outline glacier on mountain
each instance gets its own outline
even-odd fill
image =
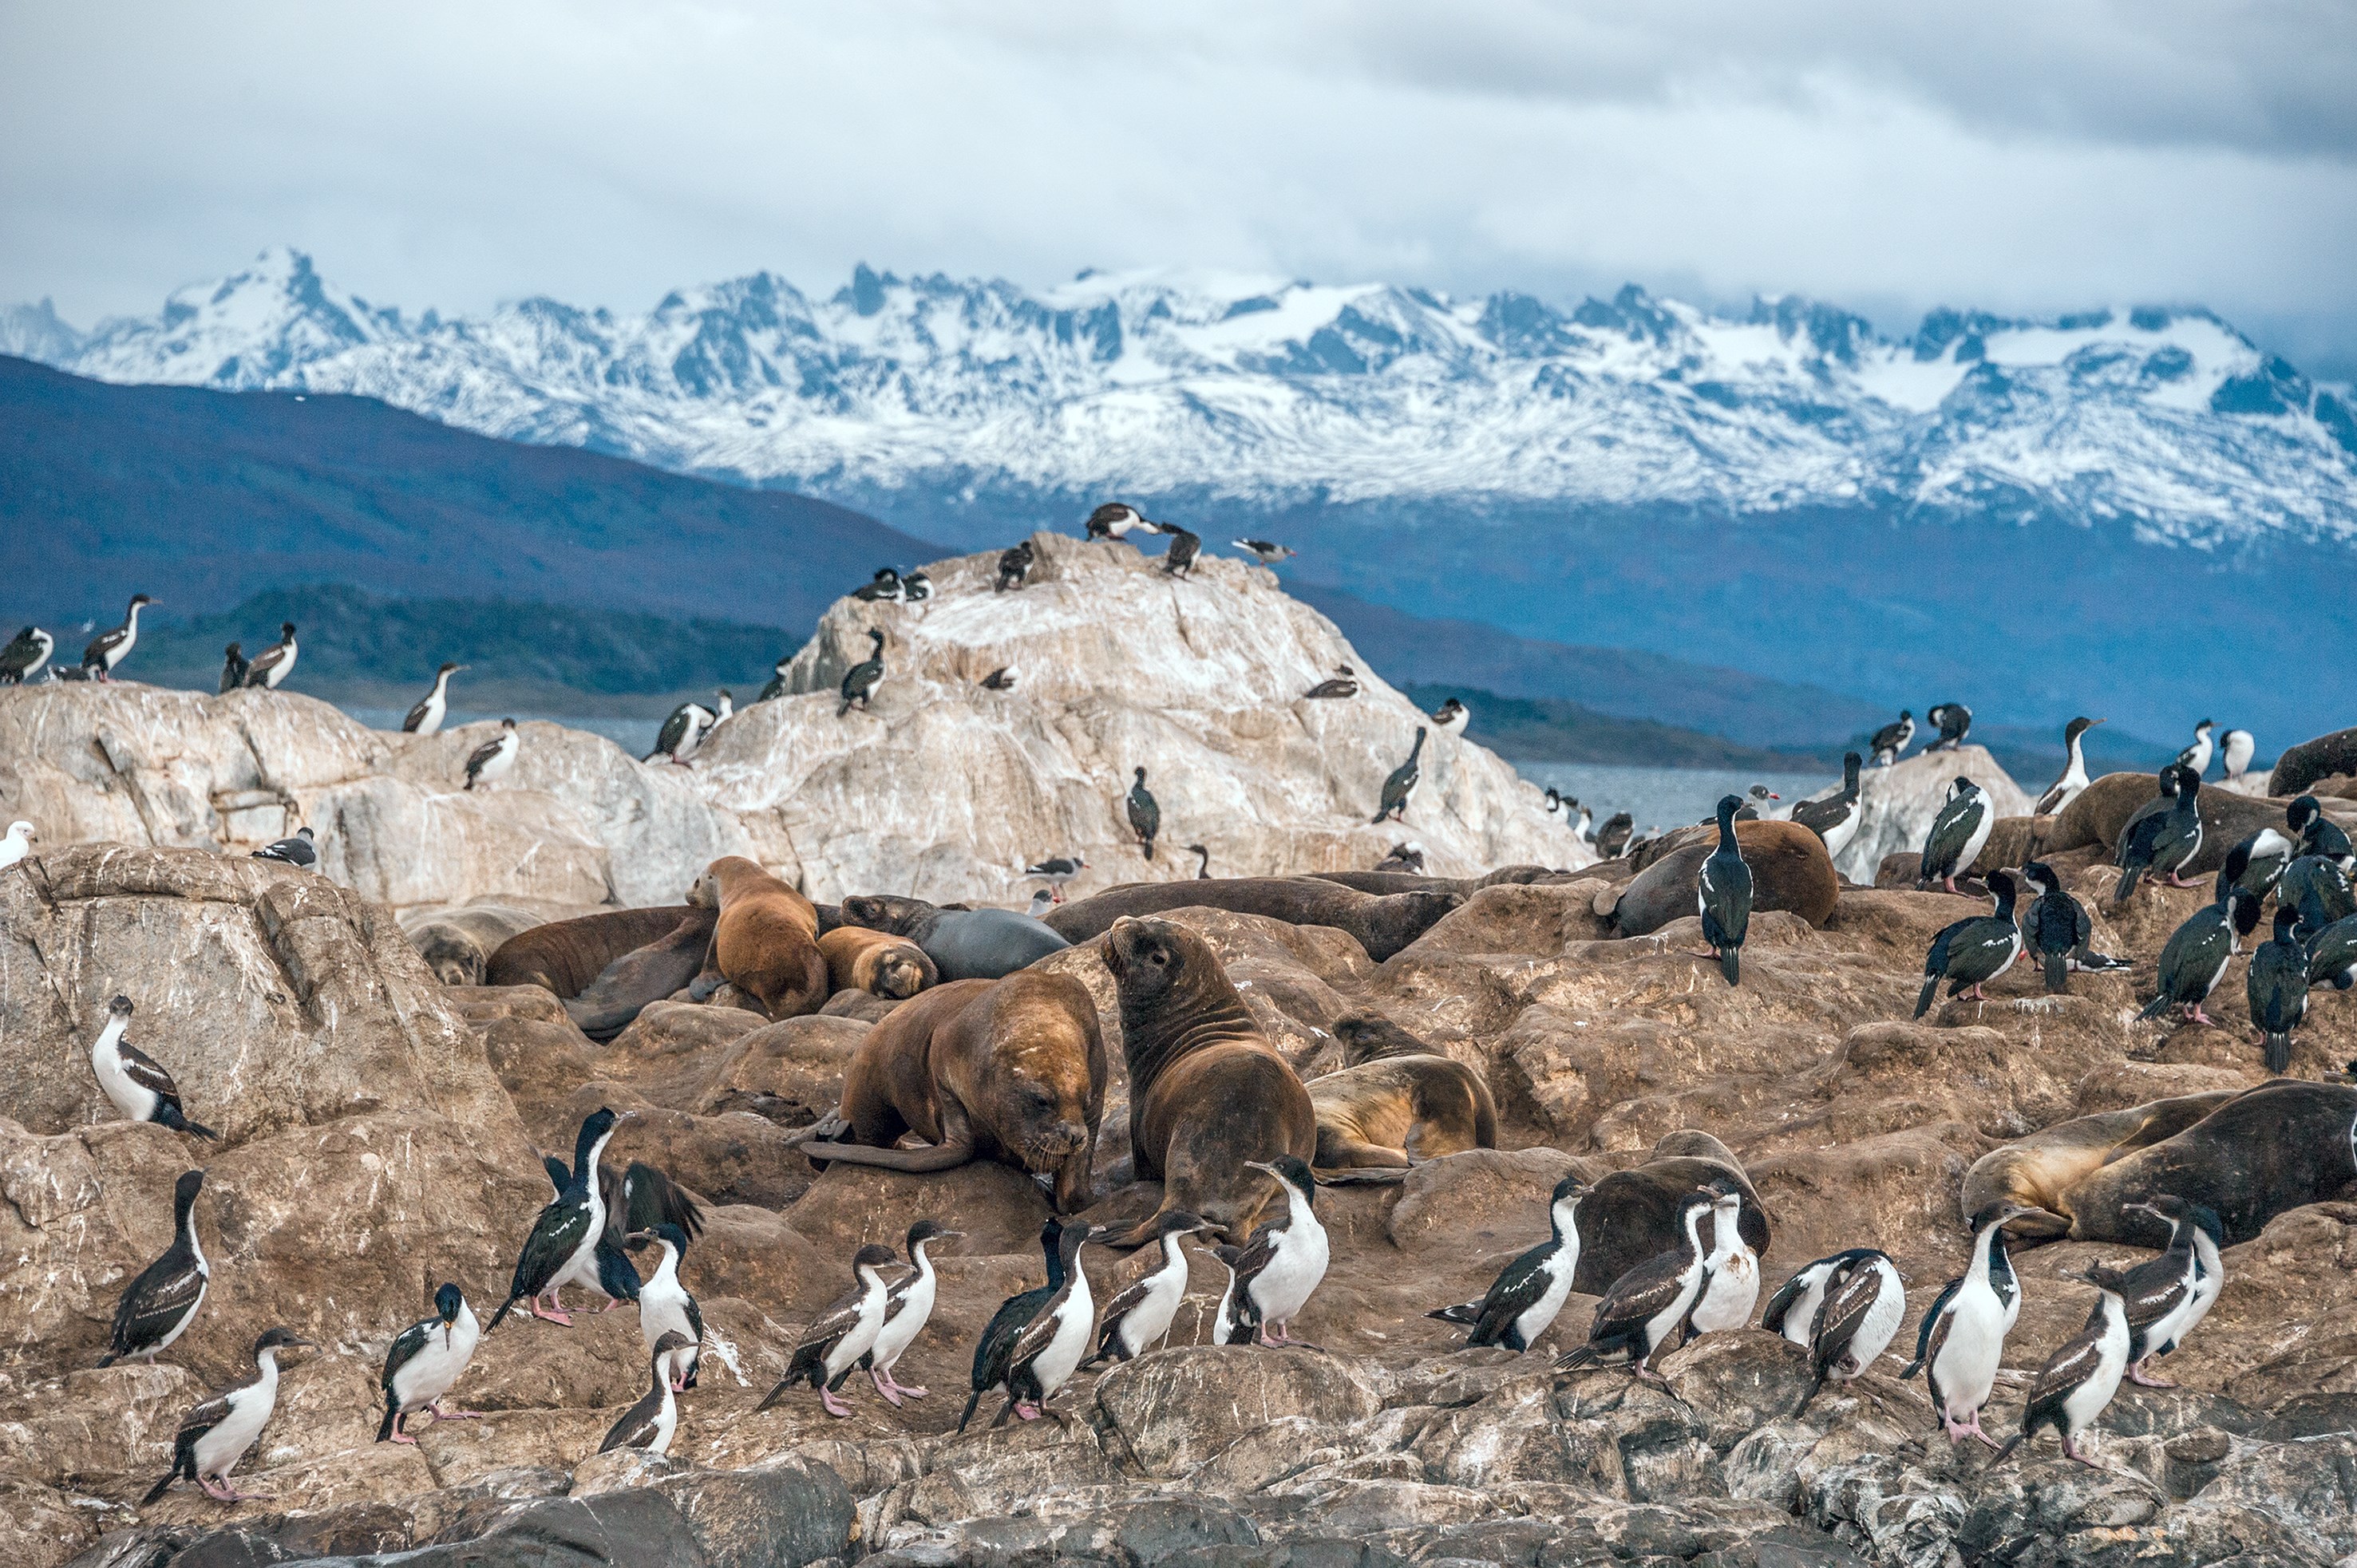
[[[2130,522],[2145,539],[2219,547],[2284,533],[2308,540],[2357,540],[2357,424],[2347,389],[2316,385],[2206,310],[2132,307],[2033,321],[1942,309],[1899,340],[1847,311],[1800,298],[1760,299],[1740,318],[1653,296],[1634,285],[1565,311],[1523,293],[1458,302],[1421,289],[1200,274],[1089,273],[1053,289],[857,270],[847,285],[821,299],[767,272],[668,295],[642,316],[529,298],[474,317],[406,314],[337,289],[300,252],[277,247],[228,279],[176,291],[159,313],[74,331],[44,305],[0,312],[0,349],[106,381],[363,394],[487,435],[590,447],[671,467],[823,494],[985,484],[1079,497],[1189,490],[1272,505],[1370,499],[1671,505],[1741,514],[1825,506]]]

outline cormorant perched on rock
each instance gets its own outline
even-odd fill
[[[898,600],[902,595],[901,580],[896,568],[888,566],[877,570],[869,583],[854,591],[853,597],[871,602]]]
[[[1085,522],[1085,535],[1090,540],[1120,539],[1134,530],[1153,532],[1161,532],[1161,525],[1146,520],[1137,509],[1128,503],[1110,502],[1098,506]]]
[[[1633,817],[1626,811],[1614,813],[1596,832],[1594,843],[1600,856],[1608,860],[1616,859],[1625,853],[1633,833]]]
[[[1929,1010],[1942,979],[1951,980],[1949,994],[1984,1002],[1983,984],[2002,975],[2019,956],[2023,946],[2022,933],[2015,919],[2016,889],[2010,874],[1996,870],[1986,879],[1995,902],[1993,914],[1953,922],[1937,934],[1925,961],[1924,979],[1913,1016],[1921,1019]]]
[[[2147,1201],[2123,1203],[2122,1209],[2144,1213],[2170,1226],[2170,1240],[2161,1254],[2124,1272],[2126,1288],[2123,1294],[2131,1342],[2126,1376],[2140,1387],[2173,1388],[2178,1385],[2148,1375],[2149,1361],[2177,1347],[2207,1307],[2202,1301],[2203,1267],[2197,1243],[2206,1238],[2196,1214],[2205,1214],[2215,1226],[2215,1214],[2174,1195],[2163,1193]]]
[[[2215,721],[2206,718],[2196,724],[2194,742],[2179,753],[2177,760],[2179,766],[2189,770],[2198,779],[2205,773],[2213,751],[2212,736]]]
[[[251,663],[242,654],[241,642],[233,640],[225,646],[223,669],[217,688],[217,694],[224,694],[243,685]]]
[[[1967,777],[1958,776],[1951,784],[1944,805],[1935,816],[1921,854],[1916,886],[1920,891],[1938,880],[1947,893],[1956,893],[1955,877],[1970,870],[1994,827],[1996,812],[1979,786]]]
[[[676,1225],[664,1223],[629,1234],[624,1244],[635,1253],[651,1246],[662,1249],[655,1273],[640,1283],[637,1299],[641,1339],[651,1352],[667,1334],[681,1342],[671,1357],[668,1369],[673,1389],[682,1391],[695,1387],[705,1329],[699,1305],[679,1279],[678,1269],[689,1242],[685,1233]]]
[[[1026,868],[1024,875],[1028,877],[1043,878],[1049,883],[1055,903],[1064,902],[1064,885],[1090,864],[1077,854],[1071,854],[1046,858]]]
[[[379,1382],[386,1409],[376,1441],[415,1444],[404,1428],[408,1417],[422,1408],[435,1420],[479,1419],[479,1412],[442,1410],[440,1401],[469,1364],[480,1339],[481,1327],[457,1283],[444,1283],[436,1293],[436,1314],[405,1328],[390,1346]]]
[[[1096,1314],[1087,1273],[1078,1259],[1083,1245],[1106,1234],[1106,1228],[1077,1223],[1064,1227],[1058,1240],[1063,1265],[1060,1283],[1030,1320],[1016,1335],[1007,1354],[1005,1380],[1008,1399],[991,1424],[996,1429],[1012,1414],[1029,1421],[1047,1412],[1047,1403],[1073,1376],[1087,1353]]]
[[[1210,880],[1208,867],[1209,853],[1207,847],[1199,843],[1186,845],[1187,850],[1198,855],[1199,859],[1199,866],[1196,880]]]
[[[2247,772],[2255,754],[2255,739],[2252,733],[2244,728],[2229,729],[2221,738],[2220,748],[2225,781],[2231,784],[2239,782]]]
[[[1741,1235],[1738,1218],[1745,1193],[1738,1183],[1722,1176],[1710,1184],[1719,1193],[1713,1205],[1713,1243],[1704,1261],[1705,1283],[1686,1317],[1687,1335],[1729,1331],[1746,1326],[1759,1294],[1760,1273],[1757,1253]]]
[[[520,752],[521,741],[515,719],[501,718],[500,732],[490,740],[479,746],[469,755],[465,767],[465,789],[471,792],[479,783],[489,785],[499,782],[511,773]]]
[[[2298,849],[2286,833],[2272,827],[2263,827],[2242,840],[2229,853],[2229,858],[2238,858],[2244,868],[2236,885],[2257,899],[2263,900],[2277,885]],[[2228,883],[2222,867],[2213,886],[2213,897],[2222,893]]]
[[[2279,903],[2275,915],[2272,938],[2255,950],[2246,975],[2247,1000],[2253,1026],[2264,1036],[2266,1070],[2279,1075],[2289,1070],[2292,1030],[2303,1021],[2307,1010],[2309,982],[2309,954],[2298,937],[2298,912]]]
[[[675,1386],[667,1366],[689,1345],[685,1336],[676,1331],[665,1331],[650,1348],[650,1383],[648,1391],[616,1422],[600,1443],[599,1454],[625,1448],[641,1449],[660,1456],[666,1455],[676,1431],[678,1409]]]
[[[518,1258],[510,1294],[488,1326],[495,1331],[518,1301],[526,1301],[529,1313],[568,1326],[571,1322],[561,1303],[561,1289],[569,1283],[597,1288],[597,1251],[607,1228],[608,1209],[598,1171],[599,1161],[618,1125],[630,1117],[602,1107],[585,1117],[576,1137],[576,1157],[567,1186],[540,1211]]]
[[[1393,872],[1410,875],[1420,875],[1425,869],[1426,861],[1424,849],[1413,841],[1405,841],[1393,846],[1373,869],[1383,872]]]
[[[937,1297],[938,1275],[927,1248],[960,1238],[965,1233],[943,1228],[931,1219],[919,1219],[907,1230],[905,1243],[913,1272],[892,1283],[888,1290],[885,1320],[864,1363],[879,1395],[895,1406],[902,1405],[905,1397],[928,1398],[927,1388],[899,1383],[893,1370],[931,1317]]]
[[[727,688],[716,689],[715,726],[733,716],[735,711],[732,693]]]
[[[1316,1182],[1310,1167],[1297,1156],[1286,1153],[1268,1162],[1244,1161],[1246,1167],[1262,1171],[1276,1181],[1288,1201],[1286,1217],[1257,1226],[1233,1266],[1236,1288],[1250,1305],[1262,1345],[1280,1346],[1304,1343],[1285,1332],[1325,1277],[1330,1255],[1330,1240],[1314,1210]]]
[[[2024,945],[2039,961],[2049,994],[2067,992],[2067,973],[2073,969],[2093,972],[2130,968],[2128,962],[2091,951],[2092,922],[2083,906],[2063,888],[2056,873],[2046,863],[2031,860],[2021,868],[2021,878],[2036,896],[2022,924]]]
[[[2018,1318],[2022,1293],[2005,1244],[2004,1228],[2011,1219],[2037,1211],[2020,1205],[2001,1202],[1986,1206],[1973,1217],[1974,1245],[1964,1274],[1948,1283],[1921,1319],[1916,1358],[1900,1374],[1903,1380],[1925,1370],[1933,1411],[1953,1443],[1972,1435],[1993,1448],[1997,1444],[1984,1432],[1980,1420],[2000,1369],[2004,1341]]]
[[[173,1243],[125,1286],[113,1315],[109,1351],[96,1364],[102,1369],[126,1358],[152,1361],[183,1335],[203,1302],[210,1282],[210,1268],[199,1245],[192,1210],[205,1178],[202,1170],[188,1170],[177,1178],[174,1197],[175,1228]]]
[[[125,1037],[135,1007],[127,996],[118,995],[110,1002],[108,1020],[91,1047],[93,1073],[109,1100],[127,1120],[152,1122],[209,1139],[218,1139],[218,1133],[188,1119],[174,1079],[165,1068],[130,1044]]]
[[[755,699],[756,703],[771,701],[786,694],[788,673],[793,655],[782,656],[774,663],[772,675],[763,686]]]
[[[1454,736],[1463,734],[1469,723],[1469,709],[1459,698],[1452,697],[1444,702],[1430,716],[1432,727],[1441,733]]]
[[[1648,1365],[1652,1355],[1673,1348],[1704,1284],[1704,1251],[1699,1237],[1700,1220],[1719,1196],[1710,1188],[1700,1188],[1680,1198],[1678,1245],[1624,1273],[1608,1288],[1591,1320],[1587,1342],[1557,1359],[1556,1370],[1570,1371],[1609,1364],[1608,1358],[1618,1358],[1639,1380],[1665,1383]]]
[[[1958,750],[1968,735],[1973,720],[1972,710],[1959,703],[1942,703],[1927,710],[1926,720],[1939,729],[1939,738],[1926,747],[1926,751]]]
[[[2107,721],[2079,716],[2069,722],[2065,728],[2066,764],[2062,772],[2033,806],[2033,815],[2048,815],[2061,812],[2090,782],[2083,756],[2083,738],[2088,730]]]
[[[999,556],[994,592],[1003,592],[1022,587],[1034,563],[1035,553],[1033,543],[1027,540],[1003,551]]]
[[[2218,1026],[2201,1006],[2222,979],[2244,936],[2256,926],[2258,902],[2239,888],[2230,886],[2219,901],[2196,911],[2168,940],[2159,958],[2157,994],[2137,1016],[2144,1020],[2156,1019],[2174,1006],[2182,1006],[2190,1021],[2212,1027]]]
[[[2350,835],[2338,824],[2323,814],[2319,800],[2313,794],[2298,797],[2287,810],[2287,822],[2290,831],[2299,838],[2299,854],[2319,856],[2337,862],[2343,872],[2357,870],[2357,855],[2353,855]]]
[[[294,835],[274,842],[253,853],[252,858],[275,861],[306,868],[316,867],[317,854],[314,831],[307,826],[298,828]]]
[[[1849,1381],[1862,1375],[1895,1337],[1905,1314],[1905,1287],[1893,1262],[1879,1250],[1859,1249],[1849,1254],[1855,1261],[1836,1266],[1828,1275],[1812,1331],[1809,1352],[1814,1380],[1801,1407],[1812,1402],[1828,1380]]]
[[[869,658],[848,668],[842,680],[837,718],[844,716],[856,703],[865,712],[869,709],[871,694],[885,674],[883,653],[886,639],[880,630],[870,628],[871,651]]]
[[[253,656],[245,671],[242,683],[249,688],[277,689],[295,668],[299,652],[295,623],[282,622],[280,640]]]
[[[1157,801],[1146,786],[1146,769],[1141,766],[1135,768],[1135,781],[1126,798],[1126,811],[1129,822],[1137,837],[1144,858],[1150,862],[1154,856],[1154,843],[1159,830],[1161,815]]]
[[[649,763],[659,757],[684,766],[695,754],[711,727],[717,722],[716,714],[701,703],[690,701],[678,704],[667,717],[661,728],[654,747],[641,760]]]
[[[984,1394],[1006,1390],[1009,1361],[1017,1337],[1060,1288],[1065,1272],[1060,1242],[1063,1222],[1051,1215],[1043,1224],[1039,1239],[1045,1261],[1047,1283],[1017,1294],[1004,1300],[985,1327],[978,1342],[973,1362],[970,1397],[955,1430],[963,1432],[973,1417]]]
[[[228,1475],[253,1447],[274,1412],[279,1379],[277,1359],[280,1353],[314,1344],[283,1326],[273,1326],[253,1341],[256,1375],[197,1405],[183,1418],[176,1436],[172,1469],[141,1499],[142,1508],[159,1501],[176,1479],[195,1480],[208,1496],[221,1501],[271,1500],[271,1494],[240,1492],[229,1484]]]
[[[448,682],[453,674],[466,668],[462,663],[446,661],[440,666],[430,692],[410,710],[402,725],[404,732],[426,736],[437,734],[447,714]]]
[[[85,673],[103,682],[111,680],[112,671],[133,651],[138,637],[138,618],[140,609],[156,602],[148,595],[137,594],[131,596],[124,623],[99,635],[86,646],[81,665]]]
[[[1296,555],[1297,552],[1286,546],[1265,540],[1238,539],[1232,542],[1233,547],[1252,554],[1264,564],[1272,565]]]
[[[1701,863],[1698,872],[1697,894],[1703,935],[1721,966],[1723,975],[1729,986],[1739,984],[1739,951],[1746,940],[1754,891],[1752,875],[1741,853],[1735,827],[1736,813],[1742,800],[1730,794],[1721,799],[1717,811],[1719,833],[1717,848]]]
[[[985,689],[996,692],[1003,692],[1014,689],[1017,683],[1017,677],[1014,667],[1010,665],[996,668],[978,683]]]
[[[2115,862],[2125,871],[2114,893],[2113,902],[2124,902],[2147,873],[2165,876],[2169,886],[2193,886],[2178,874],[2200,851],[2203,832],[2199,812],[2200,777],[2181,763],[2174,768],[2177,786],[2174,801],[2168,811],[2152,812],[2135,818],[2120,835]]]
[[[2357,894],[2338,861],[2322,855],[2304,854],[2287,866],[2276,892],[2279,908],[2288,906],[2299,912],[2298,934],[2302,941],[2313,945],[2322,940],[2322,932],[2357,913]]]
[[[1417,726],[1409,757],[1388,776],[1382,789],[1379,811],[1370,820],[1374,824],[1390,819],[1405,822],[1405,811],[1410,795],[1417,784],[1420,775],[1418,757],[1428,733],[1425,726]]]
[[[1859,802],[1862,757],[1857,751],[1845,753],[1843,788],[1838,793],[1826,799],[1798,801],[1792,810],[1789,819],[1814,832],[1824,843],[1829,858],[1837,857],[1854,837],[1862,817]]]
[[[1200,537],[1178,524],[1159,524],[1159,530],[1173,540],[1164,554],[1162,569],[1167,575],[1185,575],[1191,577],[1191,570],[1200,548]]]
[[[910,572],[901,579],[901,596],[905,603],[919,603],[930,599],[933,591],[929,575],[920,569]]]
[[[1098,1330],[1098,1348],[1086,1365],[1092,1366],[1106,1360],[1126,1361],[1137,1358],[1168,1335],[1189,1283],[1189,1263],[1180,1246],[1184,1237],[1211,1230],[1211,1222],[1182,1209],[1165,1210],[1157,1219],[1155,1238],[1162,1248],[1163,1262],[1119,1292],[1105,1306]]]
[[[48,661],[55,646],[55,637],[37,626],[26,625],[0,652],[0,684],[17,684],[30,679]]]
[[[793,1385],[804,1382],[818,1390],[826,1412],[840,1419],[852,1413],[851,1407],[836,1397],[836,1391],[860,1361],[870,1354],[885,1318],[889,1289],[879,1271],[899,1262],[891,1247],[872,1243],[860,1247],[853,1261],[854,1285],[826,1308],[804,1330],[783,1377],[757,1408],[757,1412],[772,1408]]]
[[[1346,699],[1355,697],[1359,693],[1360,685],[1352,667],[1347,664],[1337,666],[1338,674],[1318,683],[1304,693],[1304,700]]]
[[[1527,1351],[1552,1324],[1568,1296],[1581,1250],[1576,1218],[1577,1204],[1594,1189],[1572,1175],[1559,1180],[1550,1198],[1551,1240],[1525,1251],[1506,1264],[1480,1300],[1432,1310],[1426,1317],[1470,1326],[1466,1348],[1501,1345],[1518,1353]]]
[[[2128,1363],[2131,1337],[2125,1307],[2126,1277],[2119,1272],[2098,1265],[2086,1269],[2078,1276],[2096,1286],[2102,1295],[2081,1331],[2051,1356],[2034,1379],[2024,1412],[2022,1432],[2001,1447],[1991,1464],[2000,1462],[2045,1426],[2054,1426],[2061,1439],[2063,1455],[2093,1468],[2104,1467],[2077,1450],[2074,1440],[2096,1421],[2114,1397]]]
[[[1916,731],[1916,724],[1910,710],[1902,709],[1900,719],[1878,730],[1870,740],[1869,748],[1875,766],[1890,767],[1911,741]]]

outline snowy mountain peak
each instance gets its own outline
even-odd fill
[[[1563,308],[1520,292],[1460,302],[1420,288],[1175,271],[1087,272],[1049,289],[856,266],[846,284],[821,296],[768,272],[670,293],[639,317],[532,297],[475,317],[406,317],[335,288],[299,251],[275,246],[228,279],[176,291],[156,317],[106,321],[85,338],[40,306],[0,315],[0,348],[108,381],[362,392],[494,436],[589,445],[671,467],[829,491],[993,486],[1074,493],[1203,489],[1270,503],[1308,497],[1676,504],[1742,513],[1811,504],[1971,511],[2131,519],[2150,535],[2209,543],[2288,530],[2305,537],[2357,537],[2357,428],[2347,404],[2205,310],[2115,306],[2040,321],[1943,308],[1899,340],[1839,306],[1798,295],[1763,297],[1735,317],[1655,296],[1636,285]]]

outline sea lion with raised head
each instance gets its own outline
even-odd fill
[[[939,982],[938,969],[919,944],[903,938],[864,928],[838,926],[818,937],[818,949],[827,963],[831,991],[860,990],[888,999],[906,999]]]
[[[1768,1216],[1739,1161],[1715,1136],[1695,1130],[1682,1130],[1663,1137],[1643,1164],[1601,1177],[1575,1216],[1582,1244],[1573,1290],[1600,1294],[1630,1270],[1681,1245],[1684,1203],[1696,1188],[1729,1180],[1742,1192],[1737,1229],[1756,1255],[1766,1255],[1772,1239]],[[1712,1240],[1712,1221],[1706,1217],[1702,1231],[1706,1251]]]
[[[644,1008],[689,986],[705,966],[718,914],[691,906],[678,912],[683,916],[671,934],[621,955],[576,996],[564,999],[565,1010],[584,1034],[593,1040],[609,1041],[634,1021]]]
[[[829,997],[827,964],[817,948],[817,914],[812,903],[790,885],[744,856],[726,856],[712,861],[689,891],[690,904],[719,911],[705,972],[715,972],[757,1002],[773,1021],[816,1011]]]
[[[1179,908],[1209,908],[1260,916],[1294,924],[1332,927],[1355,938],[1376,962],[1385,961],[1416,940],[1464,900],[1458,893],[1425,891],[1382,895],[1363,893],[1315,876],[1202,879],[1123,885],[1067,904],[1045,916],[1045,922],[1070,941],[1086,941],[1104,933],[1121,918],[1157,915]]]
[[[534,926],[505,940],[492,952],[486,965],[484,983],[495,986],[538,984],[564,999],[577,996],[593,983],[618,958],[671,935],[694,910],[687,905],[612,910]]]
[[[1158,1234],[1162,1213],[1183,1210],[1200,1215],[1241,1245],[1278,1188],[1274,1179],[1246,1165],[1288,1154],[1307,1161],[1316,1153],[1316,1116],[1308,1093],[1291,1068],[1271,1046],[1206,942],[1187,929],[1165,920],[1123,917],[1112,923],[1101,954],[1116,984],[1130,1084],[1130,1144],[1137,1178],[1163,1182],[1161,1209],[1105,1243],[1134,1248]]]
[[[1060,1212],[1076,1212],[1090,1201],[1090,1175],[1103,1115],[1108,1065],[1095,1006],[1083,984],[1067,974],[1026,972],[994,981],[945,982],[905,1002],[870,1028],[853,1053],[837,1113],[819,1123],[802,1150],[815,1162],[839,1161],[914,1172],[946,1170],[981,1158],[1053,1178],[1055,1202]],[[895,1145],[910,1133],[931,1146],[908,1150]]]
[[[863,895],[844,898],[839,909],[845,924],[884,932],[915,941],[933,961],[941,981],[1002,978],[1071,944],[1068,940],[1030,916],[1017,911],[936,906],[920,899],[887,895]]]

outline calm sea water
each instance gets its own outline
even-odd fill
[[[1553,787],[1589,807],[1598,826],[1619,810],[1631,811],[1638,833],[1706,821],[1714,815],[1718,799],[1727,794],[1744,795],[1754,783],[1763,784],[1782,797],[1770,812],[1787,811],[1792,803],[1840,781],[1838,773],[1817,775],[1524,761],[1513,764],[1523,778],[1542,788]]]

